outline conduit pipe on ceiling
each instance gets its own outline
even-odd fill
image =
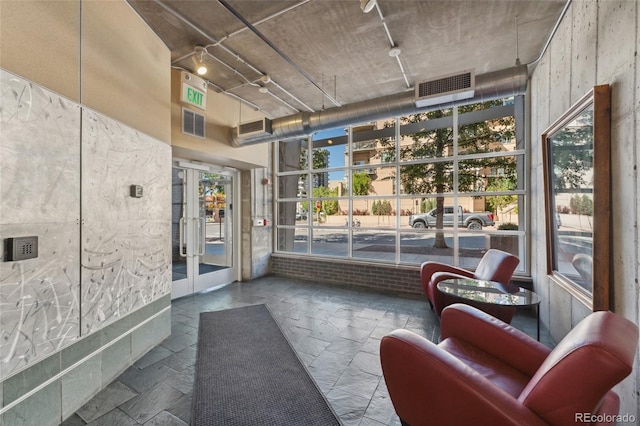
[[[261,24],[269,21],[292,10],[309,2],[311,0],[303,0],[295,4],[287,7],[272,14],[253,23],[254,26],[257,26]],[[235,36],[249,29],[248,27],[243,27],[223,37],[215,43],[204,47],[215,47],[234,36]]]
[[[380,19],[390,44],[390,48],[397,47],[392,37],[385,18],[379,5],[377,1],[376,1],[374,6],[377,10]],[[399,67],[406,85],[409,89],[411,86],[403,66],[399,54],[395,58]]]
[[[161,0],[152,0],[167,12],[188,26],[202,36],[212,43],[204,47],[215,46],[221,48],[240,62],[255,72],[262,78],[265,74],[231,50],[222,44],[222,40],[218,41],[185,17],[181,13],[166,5]],[[290,97],[310,111],[315,111],[307,105],[281,86],[272,80],[271,83],[277,87]],[[207,55],[219,62],[223,65],[230,69],[245,80],[252,84],[245,76],[235,69],[207,51]],[[172,66],[194,55],[195,52],[191,52],[172,61]],[[298,108],[293,107],[277,95],[271,95],[295,111],[299,111]],[[288,11],[305,3],[309,0],[305,0],[294,6],[288,7],[283,11]],[[220,92],[228,95],[233,88],[224,90],[222,88]],[[232,95],[241,101],[252,105],[239,96]],[[265,21],[261,20],[259,23]],[[277,14],[271,15],[276,16]]]
[[[281,50],[242,15],[237,11],[225,0],[217,0],[219,4],[220,4],[245,25],[250,30],[272,49],[296,71],[315,87],[330,101],[337,106],[341,106],[341,104],[332,96],[328,93],[316,82],[297,64]]]
[[[529,65],[536,65],[542,58],[546,52],[561,23],[571,4],[573,0],[567,0],[567,1],[550,34],[539,56],[534,61],[529,63]]]
[[[359,102],[312,113],[303,112],[272,120],[272,134],[242,137],[237,137],[237,128],[233,129],[231,137],[231,145],[236,147],[278,141],[291,141],[303,139],[315,132],[402,115],[415,114],[449,107],[487,101],[524,94],[527,88],[528,76],[528,70],[526,64],[511,68],[475,76],[475,93],[473,98],[429,106],[424,108],[418,108],[415,104],[414,92],[410,91],[375,99]]]

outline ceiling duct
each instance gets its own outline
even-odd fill
[[[458,73],[439,77],[416,84],[415,91],[415,103],[418,108],[466,99],[473,98],[475,89],[475,75],[473,70],[469,70]]]
[[[487,101],[524,94],[527,88],[528,70],[526,65],[519,66],[476,76],[474,96],[471,98],[440,103],[421,108],[416,106],[415,92],[411,91],[328,109],[311,113],[303,112],[272,120],[271,134],[246,134],[241,136],[238,131],[239,127],[233,130],[231,144],[237,147],[254,144],[278,141],[290,141],[303,139],[315,132],[371,121],[385,119],[390,117],[420,113],[449,107]]]

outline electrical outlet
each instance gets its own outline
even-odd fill
[[[34,258],[38,257],[38,236],[30,236],[28,237],[16,237],[7,239],[7,261],[16,261]]]

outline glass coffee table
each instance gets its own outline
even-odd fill
[[[536,293],[513,284],[505,284],[493,281],[480,280],[469,278],[460,277],[458,278],[451,278],[440,281],[437,285],[437,290],[448,297],[463,303],[468,302],[477,308],[482,309],[482,305],[489,305],[495,308],[506,307],[516,308],[521,307],[535,307],[536,313],[537,339],[540,340],[540,319],[539,310],[540,298]]]

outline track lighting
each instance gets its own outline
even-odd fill
[[[361,10],[365,13],[369,13],[375,6],[376,4],[376,0],[360,0],[360,6]]]
[[[194,61],[196,73],[199,75],[203,75],[207,73],[208,70],[206,66],[203,61],[204,55],[206,51],[205,47],[197,46],[195,48],[196,55],[192,57]]]
[[[260,80],[263,85],[259,86],[258,91],[263,94],[265,94],[269,93],[269,89],[265,86],[268,84],[272,81],[270,76],[266,74],[262,76],[261,75]]]

